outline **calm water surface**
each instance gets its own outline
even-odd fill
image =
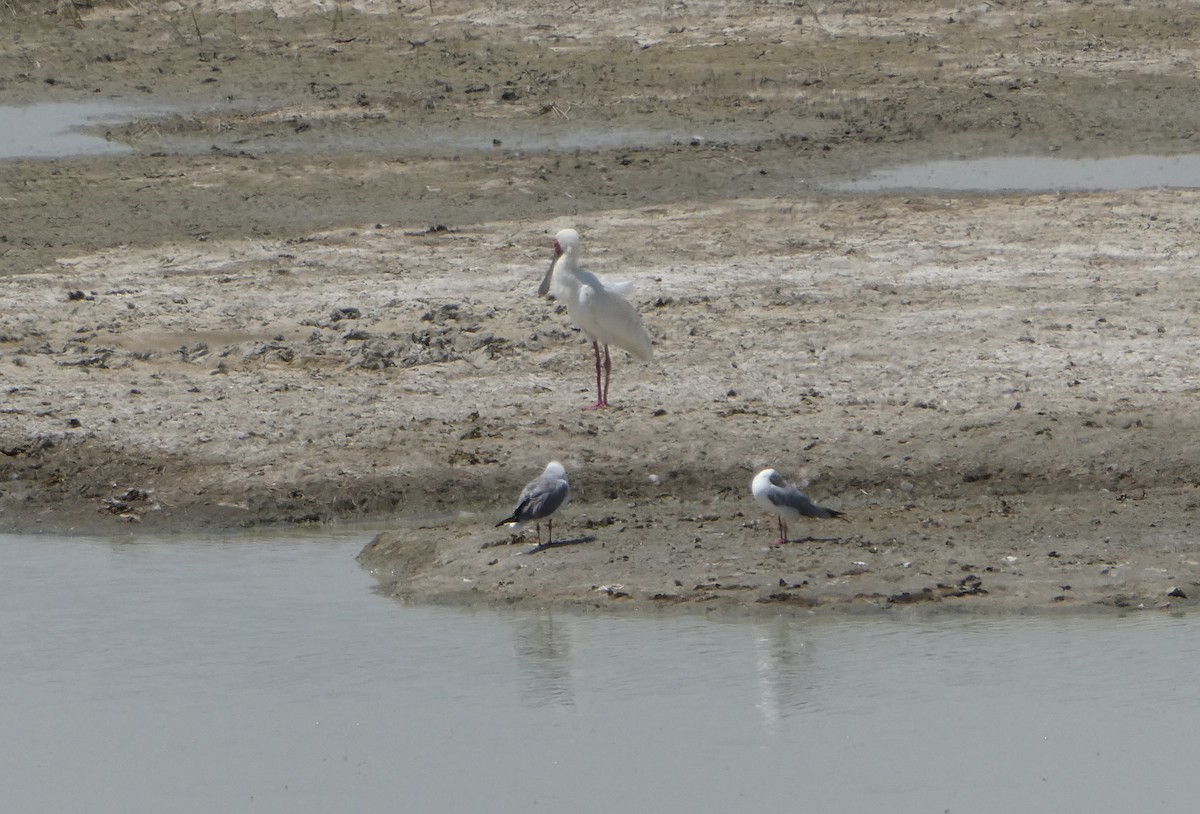
[[[739,812],[790,809],[818,812],[1192,811],[1200,786],[1192,750],[1200,712],[1200,684],[1190,672],[1200,654],[1200,622],[1163,616],[918,621],[775,618],[723,622],[689,615],[620,616],[408,607],[372,593],[373,580],[353,559],[370,534],[322,532],[320,536],[101,540],[0,536],[0,800],[5,811],[172,812],[327,812],[331,811],[548,812]]]

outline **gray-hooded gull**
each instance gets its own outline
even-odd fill
[[[751,483],[751,491],[756,502],[765,509],[777,515],[780,529],[780,538],[773,545],[787,543],[787,522],[802,517],[823,519],[842,517],[842,512],[818,505],[786,480],[774,469],[765,469],[757,474]]]
[[[511,516],[497,523],[496,528],[508,524],[512,525],[514,534],[518,534],[530,523],[536,523],[538,544],[541,545],[540,530],[540,521],[546,518],[548,525],[548,545],[553,542],[552,535],[552,515],[569,502],[570,488],[565,469],[559,461],[551,461],[539,477],[526,485],[521,493],[518,503]]]

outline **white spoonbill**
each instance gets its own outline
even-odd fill
[[[541,545],[540,530],[540,519],[546,519],[548,524],[548,542],[552,544],[552,515],[569,502],[570,490],[565,469],[559,461],[551,461],[539,477],[526,485],[521,493],[518,503],[512,515],[496,524],[496,528],[508,524],[512,524],[514,534],[518,534],[531,522],[537,524],[538,545]]]
[[[595,358],[598,403],[587,409],[600,409],[608,406],[607,398],[611,366],[608,346],[612,344],[624,349],[637,358],[647,362],[653,359],[652,341],[636,310],[621,294],[631,288],[626,285],[611,285],[607,287],[593,274],[580,267],[581,239],[576,230],[567,228],[559,231],[554,240],[555,257],[539,289],[539,295],[544,296],[552,290],[555,297],[564,300],[571,318],[592,342]],[[603,345],[603,386],[601,382],[601,345]]]
[[[759,505],[778,516],[780,531],[780,539],[771,544],[776,545],[788,542],[787,535],[787,521],[797,519],[802,516],[820,519],[842,517],[842,512],[818,505],[787,481],[775,469],[765,469],[757,474],[751,483],[751,490],[754,498]]]

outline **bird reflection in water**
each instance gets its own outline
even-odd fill
[[[522,702],[530,707],[573,706],[575,701],[571,662],[572,658],[569,627],[560,620],[556,620],[551,610],[545,610],[522,615],[514,619],[514,646],[517,667],[521,674],[520,688]]]

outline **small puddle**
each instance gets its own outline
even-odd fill
[[[862,178],[830,184],[829,189],[845,192],[877,192],[909,189],[982,192],[1031,192],[1119,190],[1166,187],[1183,188],[1200,188],[1200,155],[1189,154],[1176,156],[1137,155],[1090,159],[1073,159],[1049,157],[1001,157],[939,161],[901,166],[893,169],[876,171]]]
[[[133,152],[129,146],[109,140],[83,129],[117,121],[134,114],[130,109],[100,102],[78,103],[43,103],[24,106],[0,106],[0,133],[5,134],[0,140],[0,160],[19,158],[51,158],[81,155],[123,154]]]

